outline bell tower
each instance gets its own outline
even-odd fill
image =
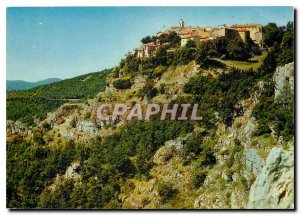
[[[184,21],[181,19],[179,23],[179,28],[184,28]]]

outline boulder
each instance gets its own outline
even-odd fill
[[[294,159],[293,150],[288,152],[283,150],[282,148],[276,147],[271,150],[269,155],[266,161],[266,165],[262,169],[260,173],[251,187],[250,192],[247,208],[252,209],[294,209]]]
[[[273,77],[273,80],[275,84],[275,99],[279,96],[284,88],[284,87],[289,86],[292,93],[294,90],[294,62],[293,62],[291,63],[290,63],[280,67],[277,67]]]
[[[67,169],[65,173],[65,177],[69,179],[73,179],[76,180],[80,179],[80,177],[79,173],[78,173],[81,167],[79,162],[73,162]]]

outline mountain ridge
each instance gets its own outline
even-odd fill
[[[21,90],[25,90],[33,88],[38,86],[45,85],[61,81],[64,79],[56,78],[48,78],[38,81],[34,82],[30,82],[22,80],[6,80],[6,90],[8,91],[12,91],[17,90],[15,91]]]

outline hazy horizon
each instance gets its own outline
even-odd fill
[[[6,80],[21,80],[33,82],[50,78],[56,78],[65,79],[114,67],[127,53],[140,45],[140,40],[147,35],[153,35],[160,31],[177,25],[180,18],[184,20],[187,26],[211,26],[215,27],[220,24],[230,25],[234,24],[257,23],[264,25],[270,22],[274,22],[281,26],[294,19],[293,7],[68,7],[18,8],[12,7],[7,9],[7,63]]]

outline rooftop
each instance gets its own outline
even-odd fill
[[[235,25],[230,26],[233,28],[252,28],[261,27],[261,25],[257,24],[237,24]]]

